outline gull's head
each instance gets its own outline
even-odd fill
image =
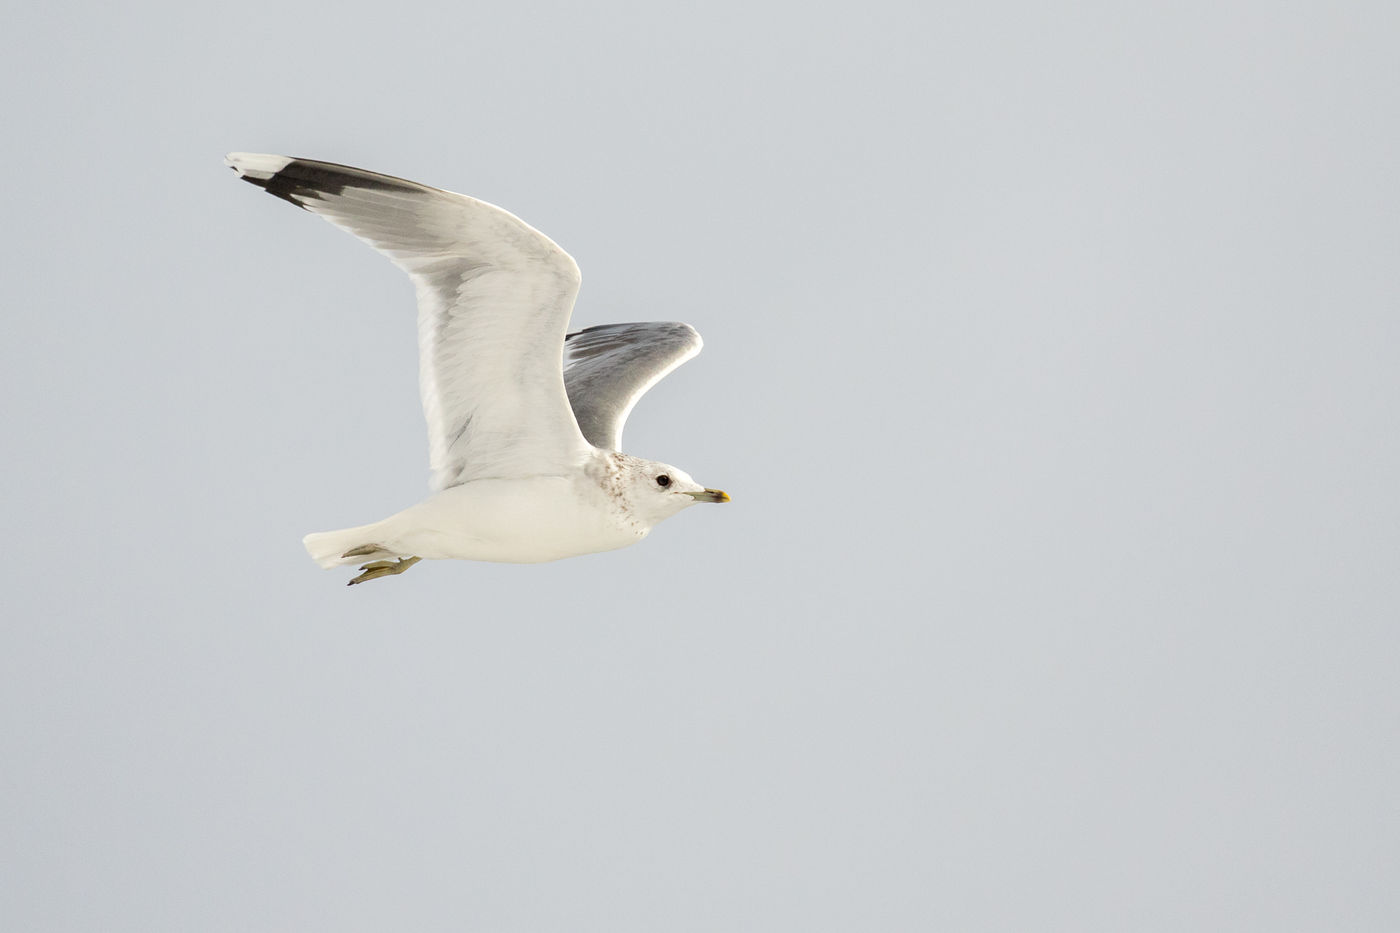
[[[686,472],[668,464],[629,457],[623,471],[625,493],[631,507],[638,516],[649,524],[654,524],[698,502],[728,502],[731,498],[723,491],[704,487],[692,479]]]

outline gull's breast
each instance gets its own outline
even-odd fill
[[[429,559],[455,559],[523,563],[541,562],[620,548],[644,538],[647,530],[630,522],[618,503],[606,497],[589,477],[541,476],[509,479],[482,479],[446,489],[383,523],[391,533],[396,551]]]

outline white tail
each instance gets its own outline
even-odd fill
[[[380,544],[375,537],[382,522],[335,531],[308,534],[304,537],[303,544],[312,559],[322,567],[328,569],[339,566],[403,556],[384,549],[368,551],[362,549]],[[345,556],[349,551],[358,551],[352,556]]]

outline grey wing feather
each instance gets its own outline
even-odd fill
[[[593,446],[606,450],[619,450],[625,421],[636,401],[663,377],[700,352],[703,343],[698,333],[687,324],[675,322],[648,322],[597,326],[567,335],[563,359],[565,388],[577,422],[584,436]]]
[[[506,211],[473,198],[349,166],[270,154],[232,153],[227,160],[241,178],[346,230],[391,259],[414,281],[419,306],[420,388],[428,431],[434,490],[485,477],[526,476],[567,470],[589,451],[566,400],[559,359],[579,281],[578,265],[555,243]]]

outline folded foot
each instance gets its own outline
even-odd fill
[[[384,560],[368,563],[360,567],[361,573],[349,581],[348,585],[354,585],[387,576],[401,574],[422,559],[414,556],[393,561]]]

